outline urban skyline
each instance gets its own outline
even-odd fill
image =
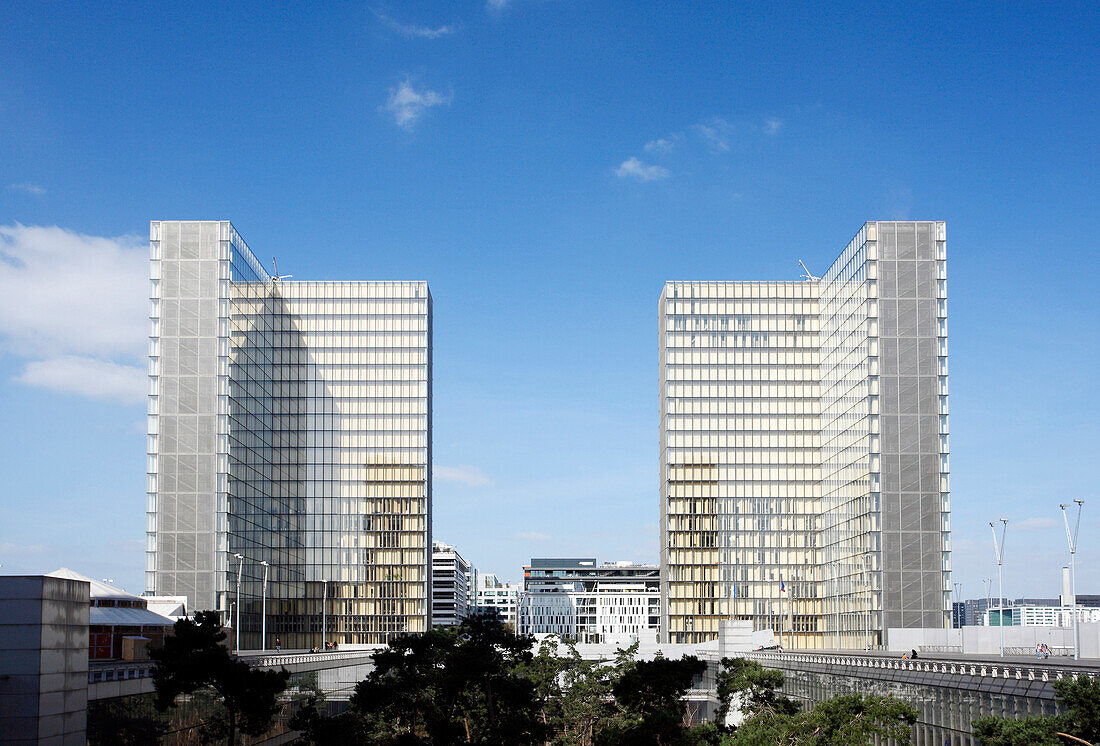
[[[810,5],[790,7],[783,24],[748,7],[635,7],[512,2],[497,9],[427,2],[390,10],[388,25],[366,8],[325,8],[243,24],[209,8],[167,5],[155,19],[132,8],[97,9],[55,5],[6,7],[2,36],[14,62],[0,70],[0,174],[0,465],[6,480],[0,559],[4,572],[50,571],[62,565],[143,588],[148,221],[159,216],[230,217],[252,246],[297,280],[424,278],[435,294],[435,530],[476,565],[513,581],[529,557],[591,555],[656,563],[659,543],[654,391],[653,301],[665,281],[761,278],[798,282],[798,258],[818,273],[835,258],[839,240],[866,218],[936,217],[950,224],[953,576],[973,598],[996,572],[988,521],[1009,517],[1005,595],[1054,596],[1067,555],[1058,504],[1085,498],[1082,536],[1096,533],[1091,455],[1100,445],[1094,378],[1100,359],[1095,297],[1080,282],[1100,270],[1095,238],[1086,227],[1096,190],[1095,109],[1094,25],[1067,7],[981,9],[942,2],[908,18],[858,3],[823,15]],[[1100,553],[1083,541],[1077,564],[1081,592],[1100,587]],[[448,30],[434,39],[405,32],[404,26]],[[911,33],[922,22],[936,34]]]

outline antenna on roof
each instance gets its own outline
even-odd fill
[[[277,282],[284,279],[288,279],[293,277],[293,275],[279,275],[277,267],[277,262],[274,256],[273,259],[274,274],[272,278],[273,282]]]
[[[798,262],[803,269],[804,273],[800,278],[806,281],[817,281],[821,279],[821,278],[814,275],[810,272],[802,260],[798,260]]]

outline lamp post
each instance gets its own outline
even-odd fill
[[[985,593],[987,602],[986,613],[986,627],[990,619],[991,597],[991,590],[992,578],[984,578],[982,581],[986,591]]]
[[[833,564],[834,584],[834,591],[836,638],[836,649],[839,653],[841,646],[840,619],[839,590],[839,564],[835,560]]]
[[[955,600],[952,610],[952,625],[954,628],[955,621],[959,618],[959,627],[963,627],[957,608],[957,604],[959,604],[961,600],[961,590],[962,582],[954,582]]]
[[[321,649],[322,651],[326,649],[327,617],[326,618],[327,606],[327,579],[322,579],[323,585],[322,618],[322,644]]]
[[[265,561],[260,562],[263,567],[262,596],[262,649],[265,653],[267,640],[266,635],[266,599],[269,563]]]
[[[1003,560],[1004,542],[1008,520],[1003,518],[998,520],[1002,525],[1002,529],[1000,542],[998,542],[996,527],[994,522],[989,523],[993,536],[994,546],[998,569],[999,597],[1000,595],[999,608],[1000,650],[1000,657],[1004,658],[1004,620],[1003,616],[1004,608],[1003,579]]]
[[[240,645],[240,597],[241,579],[244,555],[236,552],[233,556],[238,559],[238,570],[236,582],[236,618],[234,622],[235,634],[235,650],[239,655]]]
[[[1075,526],[1071,535],[1066,508],[1069,504],[1060,504],[1063,515],[1071,558],[1070,563],[1071,591],[1072,599],[1071,612],[1073,619],[1074,659],[1078,661],[1080,644],[1079,637],[1079,627],[1077,610],[1075,576],[1075,557],[1081,514],[1083,507],[1083,500],[1075,498],[1074,502],[1078,508]]]

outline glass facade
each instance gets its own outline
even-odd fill
[[[950,612],[945,250],[943,222],[866,223],[824,276],[800,282],[669,282],[662,292],[659,310],[663,638],[675,643],[715,639],[722,618],[753,620],[758,629],[772,628],[786,647],[879,646],[887,627],[947,626]]]
[[[327,639],[350,643],[383,643],[396,633],[425,631],[430,615],[431,297],[424,282],[290,282],[269,276],[228,222],[164,222],[151,224],[152,308],[149,428],[148,591],[190,597],[193,608],[231,611],[240,570],[242,646],[258,647],[266,561],[268,647],[278,636],[284,648],[320,645],[322,616],[327,617]]]

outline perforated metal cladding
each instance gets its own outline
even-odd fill
[[[151,226],[151,315],[147,590],[188,597],[193,608],[228,610],[236,602],[237,552],[245,555],[239,602],[243,646],[260,646],[264,561],[268,564],[267,613],[268,645],[279,635],[284,646],[308,648],[321,642],[322,599],[327,598],[328,639],[351,643],[383,643],[398,633],[426,631],[429,620],[431,412],[431,299],[425,282],[274,282],[228,222],[154,222]]]
[[[878,286],[881,456],[883,627],[944,627],[949,581],[949,548],[943,539],[948,529],[946,446],[946,330],[939,280],[945,277],[939,233],[942,223],[877,223],[879,281]]]
[[[660,302],[663,636],[678,642],[712,638],[720,616],[752,619],[759,628],[772,627],[800,645],[857,648],[882,644],[888,627],[944,626],[948,620],[950,576],[945,240],[944,224],[933,222],[866,223],[820,280],[798,283],[667,283]],[[816,307],[802,307],[794,298],[815,298]],[[715,472],[709,481],[696,475],[709,468]],[[780,576],[789,589],[777,594]],[[807,391],[818,400],[807,407]]]
[[[217,473],[218,392],[217,383],[219,316],[225,312],[219,302],[219,279],[229,274],[222,256],[221,225],[215,222],[167,222],[156,224],[152,247],[155,280],[159,277],[159,290],[154,297],[154,353],[151,365],[153,395],[150,404],[150,472],[151,476],[150,545],[155,552],[150,561],[148,587],[160,594],[188,596],[195,608],[218,608],[216,573],[219,565],[215,529],[218,506]]]

